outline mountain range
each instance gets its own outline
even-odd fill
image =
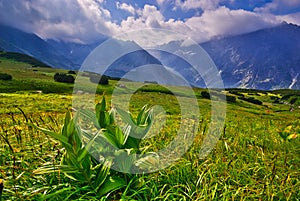
[[[201,47],[205,50],[215,63],[222,78],[226,88],[249,88],[269,90],[283,88],[300,89],[300,27],[292,24],[283,23],[275,27],[260,30],[246,34],[216,39],[200,44]],[[0,50],[11,52],[17,52],[29,55],[36,58],[50,66],[75,70],[79,69],[82,63],[92,50],[105,41],[103,37],[97,42],[92,44],[80,44],[76,43],[52,40],[44,40],[32,33],[27,33],[17,29],[0,25]],[[139,66],[148,64],[163,65],[175,69],[186,77],[192,80],[196,80],[192,73],[190,64],[179,58],[172,55],[156,54],[152,54],[140,48],[139,51],[134,52],[124,56],[117,60],[112,64],[107,72],[108,76],[121,77],[132,69]],[[203,81],[199,80],[198,85],[203,87]]]
[[[300,72],[300,27],[292,24],[283,23],[279,26],[246,34],[212,41],[202,44],[203,47],[211,57],[219,68],[226,87],[240,87],[262,89],[272,89],[285,88],[300,89],[300,76],[298,80]]]

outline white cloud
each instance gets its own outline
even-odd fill
[[[127,20],[122,20],[120,29],[124,32],[125,31],[127,31],[145,28],[160,28],[161,23],[163,23],[164,19],[164,17],[156,7],[152,5],[148,5],[146,4],[143,9],[142,9],[137,12],[138,14],[138,18],[135,18],[131,16],[126,19]]]
[[[164,17],[157,8],[158,7],[156,7],[152,5],[148,5],[146,4],[143,9],[141,15],[142,18],[146,19],[150,17],[152,17],[159,21],[163,21],[164,19]]]
[[[300,6],[300,1],[298,0],[273,0],[272,2],[268,3],[264,6],[263,7],[255,8],[255,11],[258,12],[264,12],[279,13],[286,12],[287,10],[295,8]]]
[[[221,7],[214,11],[210,10],[205,11],[202,15],[198,17],[193,17],[187,20],[186,23],[193,31],[193,36],[198,40],[203,40],[218,36],[224,36],[240,34],[251,32],[260,29],[268,27],[273,26],[279,23],[279,22],[274,16],[270,15],[253,13],[253,12],[242,10],[231,10],[225,7]]]
[[[85,16],[90,19],[102,19],[104,17],[109,18],[111,17],[110,12],[106,9],[105,9],[98,4],[97,1],[91,0],[77,0],[77,1],[81,7],[84,12]]]
[[[120,9],[124,10],[134,15],[135,13],[135,8],[131,5],[124,3],[116,2],[116,6],[119,10]]]
[[[86,42],[90,42],[94,41],[103,35],[112,35],[118,27],[110,22],[110,12],[101,6],[101,0],[54,0],[50,1],[46,0],[32,0],[30,1],[26,0],[22,1],[16,0],[10,0],[10,3],[2,3],[0,9],[0,22],[29,32],[33,32],[44,38],[49,38],[60,39],[68,41]]]
[[[201,8],[203,10],[213,10],[218,8],[219,7],[219,3],[223,0],[183,0],[185,1],[180,0],[176,0],[176,6],[180,7],[180,8],[188,10],[188,9],[192,9]]]
[[[150,29],[148,28],[163,29],[168,30],[172,32],[172,30],[175,34],[171,34],[168,36],[164,36],[160,38],[157,39],[157,44],[161,44],[169,42],[176,37],[176,32],[182,33],[186,36],[191,30],[183,21],[171,19],[167,20],[166,21],[164,17],[158,9],[158,8],[152,5],[145,5],[144,8],[138,11],[138,17],[136,18],[132,16],[128,17],[127,19],[122,21],[119,28],[121,32],[125,33],[124,32],[137,30]],[[141,45],[148,45],[148,40],[143,40],[145,41],[139,41],[137,42]]]

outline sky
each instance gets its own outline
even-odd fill
[[[82,43],[91,43],[99,41],[100,38],[117,35],[129,31],[150,28],[156,28],[165,29],[181,33],[187,35],[199,43],[207,41],[214,38],[235,35],[252,32],[261,29],[278,25],[284,21],[295,24],[300,25],[300,0],[138,0],[134,1],[126,0],[119,0],[115,1],[111,0],[0,0],[0,24],[9,25],[27,32],[36,34],[44,39],[51,39]]]

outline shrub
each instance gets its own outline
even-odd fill
[[[275,96],[270,96],[270,98],[273,102],[273,103],[277,104],[280,103],[280,98]]]
[[[175,95],[170,90],[162,86],[158,85],[146,85],[142,87],[137,90],[137,92],[154,92],[168,94]]]
[[[261,101],[256,99],[252,97],[247,98],[243,97],[239,97],[239,99],[244,100],[244,101],[259,105],[262,105],[264,103],[262,102]]]
[[[93,74],[91,75],[90,76],[90,80],[93,84],[94,83],[102,85],[108,85],[109,83],[109,77],[104,75],[100,76],[102,75]]]
[[[283,100],[287,100],[291,97],[295,95],[297,94],[295,94],[291,93],[293,94],[288,94],[283,96],[281,99]]]
[[[151,84],[158,84],[158,82],[154,81],[144,81],[144,83]]]
[[[0,73],[0,80],[12,80],[12,76],[6,73]]]
[[[71,75],[70,75],[63,73],[56,73],[54,76],[54,80],[57,82],[69,83],[73,83],[75,82],[75,78]]]
[[[292,104],[292,106],[295,102],[296,104],[297,98],[298,97],[295,97],[290,100],[290,104]]]
[[[226,95],[226,99],[228,103],[229,102],[235,103],[236,101],[236,97],[228,95]]]
[[[76,75],[76,72],[72,70],[70,70],[69,69],[68,74],[72,74]]]
[[[210,99],[210,94],[206,91],[202,91],[201,94],[202,97],[205,98]]]
[[[237,91],[233,90],[229,90],[229,93],[242,97],[244,97],[244,94],[242,94]]]

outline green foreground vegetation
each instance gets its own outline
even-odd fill
[[[54,82],[53,77],[56,72],[67,73],[63,70],[37,67],[8,58],[0,58],[0,73],[6,73],[12,75],[12,80],[0,80],[0,200],[178,200],[298,200],[300,196],[300,119],[300,99],[299,92],[290,90],[270,91],[244,90],[234,89],[226,90],[226,95],[231,97],[227,105],[227,115],[222,135],[212,152],[204,160],[198,157],[203,139],[207,132],[210,121],[210,99],[204,95],[205,89],[195,89],[201,115],[197,135],[192,145],[182,158],[167,168],[154,173],[138,175],[124,174],[110,171],[110,176],[124,179],[125,184],[113,191],[103,194],[89,188],[92,184],[82,182],[76,173],[72,179],[66,175],[63,170],[41,174],[41,167],[59,167],[63,156],[67,151],[61,143],[50,135],[37,129],[34,125],[57,133],[61,133],[66,113],[72,109],[72,100],[73,84]],[[176,97],[165,88],[152,84],[139,89],[132,97],[130,104],[132,114],[135,118],[146,103],[148,106],[161,105],[167,112],[166,126],[155,137],[141,141],[140,150],[155,151],[160,150],[173,140],[180,126],[180,108]],[[102,99],[103,91],[109,106],[110,95],[118,81],[110,81],[108,86],[99,86],[95,104]],[[217,99],[219,92],[213,91],[210,98]],[[1,195],[1,187],[2,183],[4,187]],[[185,97],[184,90],[181,95]],[[133,83],[128,83],[128,88]],[[107,110],[111,109],[106,105]]]

